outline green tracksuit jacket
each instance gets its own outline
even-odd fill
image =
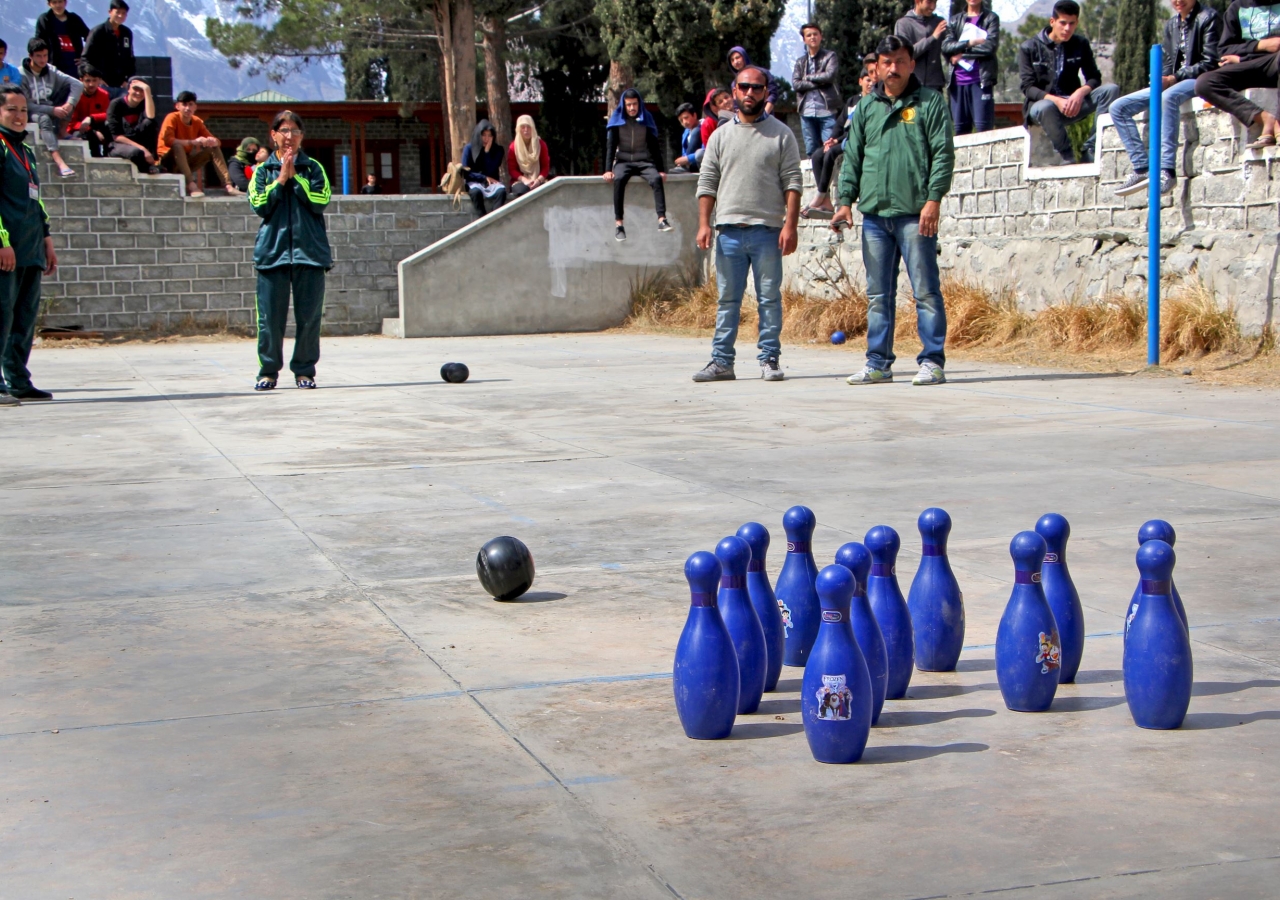
[[[330,183],[323,167],[300,150],[295,157],[295,178],[285,186],[277,183],[282,163],[275,153],[255,169],[249,189],[249,204],[263,220],[257,236],[254,252],[254,266],[261,270],[287,265],[301,265],[332,269],[332,257],[323,215],[331,197]]]
[[[30,198],[29,184],[39,185],[35,154],[24,142],[26,134],[0,127],[0,179],[0,247],[12,247],[15,251],[17,267],[37,266],[43,269],[47,264],[43,239],[50,235],[48,215],[41,200]]]
[[[954,127],[943,95],[934,89],[923,87],[913,73],[903,94],[895,100],[885,95],[882,82],[877,84],[873,93],[858,104],[850,123],[843,164],[837,186],[838,205],[857,205],[862,214],[886,217],[918,215],[927,201],[940,201],[950,188],[954,164]]]

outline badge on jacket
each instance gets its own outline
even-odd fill
[[[901,118],[904,123],[910,124],[914,122],[917,116],[917,110],[913,107],[907,107],[902,110]]]
[[[29,182],[29,198],[32,200],[39,200],[39,186],[33,182]]]

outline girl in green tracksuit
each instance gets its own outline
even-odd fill
[[[323,216],[331,197],[330,182],[322,166],[302,152],[303,126],[300,117],[287,109],[278,114],[271,125],[271,139],[276,151],[256,168],[247,194],[252,208],[263,220],[255,243],[254,264],[257,271],[257,309],[259,372],[255,390],[264,391],[274,389],[283,363],[283,342],[291,291],[293,298],[296,331],[293,355],[289,365],[299,388],[315,388],[326,274],[333,264]]]

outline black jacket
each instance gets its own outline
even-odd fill
[[[84,49],[83,58],[89,64],[101,71],[107,85],[111,87],[120,87],[130,77],[136,73],[136,66],[132,32],[128,27],[121,25],[118,34],[113,31],[109,22],[105,22],[90,30]]]
[[[74,77],[78,76],[77,60],[82,56],[85,40],[90,33],[88,27],[81,17],[74,13],[66,12],[66,22],[58,22],[52,11],[48,10],[38,17],[35,28],[35,37],[44,40],[50,49],[50,62],[60,70]],[[66,37],[66,44],[60,39]],[[58,33],[60,27],[62,34]]]
[[[805,53],[794,63],[792,86],[797,95],[797,106],[803,111],[804,99],[803,95],[811,91],[817,91],[822,97],[826,107],[832,115],[838,115],[840,98],[836,84],[838,80],[838,57],[834,51],[822,47],[813,59],[812,73],[809,66],[810,57],[806,46]]]
[[[1235,0],[1228,8],[1224,16],[1224,26],[1219,51],[1223,55],[1235,54],[1240,56],[1242,61],[1266,55],[1257,50],[1258,40],[1280,35],[1280,21],[1270,12],[1275,8],[1269,3],[1261,3],[1256,0]]]
[[[949,60],[951,56],[962,52],[963,58],[978,61],[980,87],[984,90],[993,89],[999,79],[998,49],[1001,25],[999,15],[985,8],[978,18],[977,27],[987,32],[987,39],[962,51],[960,36],[969,16],[967,9],[950,17],[948,30],[941,43],[941,55]]]
[[[464,181],[468,184],[486,185],[488,177],[501,181],[501,168],[506,158],[506,153],[496,139],[496,129],[488,119],[481,119],[473,131],[472,141],[464,145],[461,163],[464,173]],[[495,138],[488,152],[483,150],[482,135],[485,130],[493,131]]]
[[[1198,2],[1189,15],[1187,39],[1187,57],[1175,72],[1176,53],[1180,40],[1180,20],[1176,14],[1167,20],[1163,32],[1163,75],[1176,77],[1178,81],[1193,79],[1218,67],[1220,57],[1219,44],[1222,38],[1223,22],[1219,13],[1211,7],[1203,7]]]
[[[41,201],[30,197],[28,185],[32,183],[39,185],[38,170],[35,154],[29,146],[23,143],[26,134],[0,127],[0,134],[4,139],[0,144],[0,247],[12,247],[16,256],[16,265],[20,267],[37,266],[43,268],[47,263],[43,239],[49,236],[49,218]]]
[[[637,119],[628,119],[624,125],[607,128],[605,171],[612,171],[616,163],[653,164],[660,172],[665,170],[664,159],[657,136],[647,129],[643,122]]]
[[[135,107],[129,107],[125,96],[120,96],[110,102],[106,116],[106,128],[112,138],[126,137],[148,149],[154,154],[157,150],[158,124],[156,120],[145,117],[145,102]]]
[[[1022,44],[1018,52],[1018,60],[1021,90],[1024,95],[1024,116],[1032,104],[1051,94],[1062,97],[1068,96],[1085,84],[1095,90],[1102,85],[1101,76],[1089,40],[1079,35],[1074,35],[1062,45],[1051,41],[1047,26],[1040,34]]]

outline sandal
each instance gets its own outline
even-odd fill
[[[296,377],[296,387],[300,389],[315,389],[317,385],[314,377],[302,375]]]
[[[72,177],[77,173],[69,166],[64,165],[60,168],[59,173],[61,177],[66,178]]]
[[[269,391],[275,389],[277,385],[277,380],[274,378],[264,376],[259,378],[255,384],[254,389],[256,391]]]
[[[1277,143],[1277,139],[1275,133],[1263,133],[1254,141],[1247,144],[1245,148],[1253,150],[1262,149],[1268,147],[1274,147]]]

